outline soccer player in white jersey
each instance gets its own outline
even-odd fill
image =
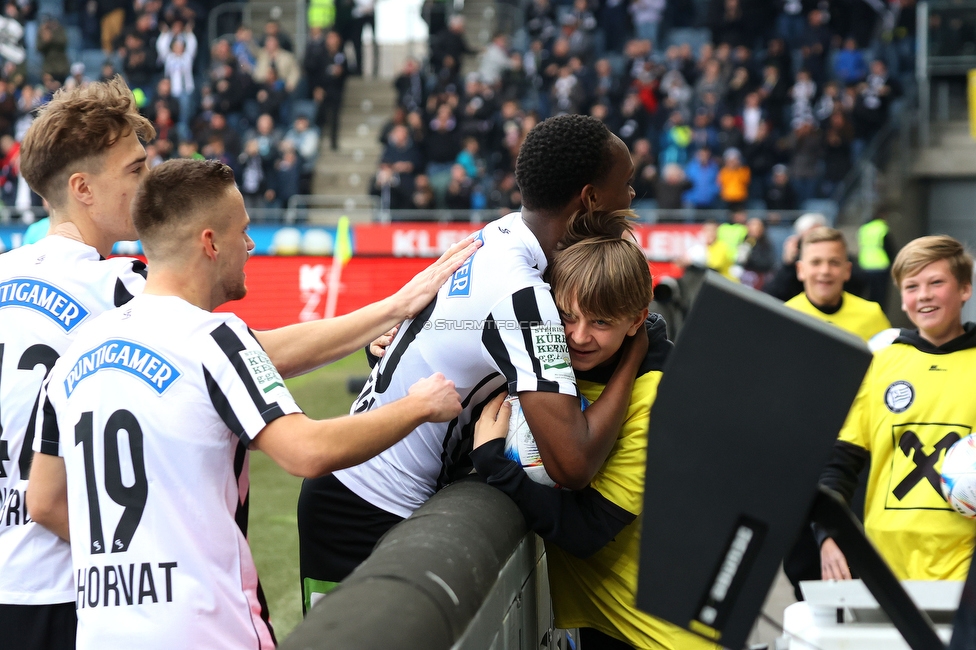
[[[147,169],[143,142],[155,137],[151,123],[139,114],[130,91],[120,79],[59,93],[43,108],[22,143],[20,168],[26,180],[51,206],[52,237],[0,256],[0,498],[0,646],[31,650],[74,649],[75,600],[68,545],[32,521],[24,503],[31,453],[29,423],[36,418],[35,406],[42,379],[85,322],[141,292],[147,271],[141,260],[107,259],[116,240],[137,238],[130,214],[130,202]],[[285,376],[298,374],[356,350],[382,331],[422,308],[466,253],[455,248],[390,298],[347,316],[255,333],[275,364]]]
[[[152,270],[143,293],[120,308],[106,312],[81,331],[53,369],[44,385],[28,501],[36,520],[70,540],[77,598],[79,650],[114,648],[271,648],[275,643],[247,542],[248,449],[260,449],[295,476],[315,476],[368,459],[428,420],[446,421],[461,413],[460,399],[451,382],[438,373],[414,383],[404,398],[366,414],[316,422],[302,414],[264,350],[243,322],[232,314],[213,314],[212,309],[246,295],[244,267],[254,243],[247,234],[248,216],[231,168],[215,161],[174,160],[149,171],[135,199],[132,212]]]
[[[627,209],[634,194],[629,182],[635,169],[627,147],[599,121],[586,116],[569,115],[544,120],[529,133],[519,153],[516,172],[524,204],[523,210],[494,221],[478,234],[484,243],[415,319],[403,323],[353,407],[353,412],[368,411],[401,397],[414,380],[437,369],[454,381],[463,400],[464,412],[450,423],[424,424],[407,438],[365,464],[323,478],[304,481],[299,504],[300,556],[304,606],[306,610],[366,558],[381,535],[427,500],[440,487],[471,472],[470,453],[474,426],[484,405],[501,390],[518,394],[549,474],[558,484],[578,490],[586,486],[608,455],[619,430],[639,363],[648,345],[642,330],[600,399],[582,412],[562,325],[544,273],[573,213],[587,206],[608,210]]]

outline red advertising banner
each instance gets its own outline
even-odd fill
[[[243,300],[226,304],[216,311],[234,312],[253,329],[270,329],[294,323],[322,318],[327,298],[329,272],[332,264],[332,258],[316,257],[259,257],[250,258],[246,266],[248,294]],[[352,258],[342,270],[336,315],[345,314],[391,295],[416,274],[431,263],[430,259],[400,259],[388,258]]]
[[[354,226],[355,254],[359,256],[427,257],[437,257],[451,245],[482,228],[485,224],[451,224],[401,223],[397,224],[362,224]],[[668,262],[681,257],[689,247],[700,242],[701,224],[644,224],[635,226],[633,234],[651,262]]]

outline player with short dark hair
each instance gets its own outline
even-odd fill
[[[899,252],[892,267],[892,276],[901,292],[902,308],[917,329],[893,330],[894,340],[877,351],[835,445],[833,456],[820,481],[850,501],[859,471],[870,461],[865,512],[865,533],[900,580],[964,580],[968,574],[976,533],[973,521],[957,514],[945,500],[940,487],[939,472],[945,452],[956,441],[971,434],[976,426],[976,402],[968,394],[976,378],[976,324],[961,321],[962,306],[972,295],[973,260],[958,241],[948,236],[927,236],[912,241]],[[820,533],[823,579],[849,579],[851,575],[845,557],[834,541]]]
[[[120,308],[106,312],[85,327],[55,365],[43,388],[28,502],[35,520],[70,541],[77,596],[79,650],[111,648],[273,647],[275,641],[247,541],[248,451],[262,450],[292,475],[316,476],[368,459],[428,420],[450,420],[462,409],[452,383],[439,374],[417,381],[403,398],[369,413],[320,421],[308,419],[298,408],[270,358],[244,323],[232,314],[212,314],[216,307],[246,295],[244,266],[254,245],[247,233],[249,219],[231,169],[216,161],[168,161],[148,173],[133,203],[139,232],[153,270],[142,293]]]
[[[336,585],[369,555],[380,536],[426,501],[437,489],[471,472],[470,453],[474,424],[486,403],[501,389],[518,394],[552,478],[567,487],[585,488],[610,451],[622,420],[647,337],[637,335],[600,400],[582,413],[564,332],[548,285],[543,277],[574,213],[585,208],[609,210],[627,209],[634,195],[629,183],[635,169],[628,148],[599,121],[586,116],[570,115],[547,119],[528,132],[515,169],[525,208],[488,224],[478,235],[485,244],[454,275],[422,313],[402,325],[353,406],[353,411],[368,411],[399,397],[415,379],[438,369],[455,382],[464,404],[463,414],[448,424],[424,425],[395,446],[366,463],[325,478],[305,481],[299,503],[300,559],[305,609]]]
[[[626,336],[646,327],[650,342],[634,385],[627,414],[610,455],[586,488],[573,492],[534,483],[516,463],[505,456],[505,439],[512,409],[501,395],[486,407],[477,423],[472,458],[478,473],[512,498],[523,513],[529,526],[546,540],[550,588],[557,628],[579,628],[583,649],[632,647],[670,649],[715,648],[714,644],[637,609],[635,604],[648,422],[665,361],[672,348],[663,318],[647,312],[652,296],[652,280],[643,250],[619,234],[630,230],[625,219],[633,214],[621,211],[609,214],[579,214],[566,247],[557,253],[549,270],[555,300],[564,321],[571,360],[580,391],[586,400],[597,400],[621,357],[621,346]]]

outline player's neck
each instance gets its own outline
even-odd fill
[[[50,234],[60,236],[80,242],[95,248],[102,257],[107,258],[111,253],[116,241],[113,236],[100,230],[92,219],[86,213],[78,214],[69,209],[52,211],[50,216],[52,224]]]
[[[181,267],[175,265],[171,266],[154,261],[151,266],[152,270],[148,275],[143,293],[149,295],[177,297],[205,311],[211,311],[218,305],[214,303],[212,287],[207,274],[191,269],[189,265]]]
[[[523,208],[521,213],[523,221],[538,241],[546,257],[547,261],[551,263],[553,255],[558,244],[566,236],[566,227],[572,212],[550,213],[532,211]]]

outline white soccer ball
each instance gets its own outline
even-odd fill
[[[556,483],[550,478],[546,471],[534,437],[528,426],[517,396],[511,396],[507,398],[512,407],[508,432],[505,445],[505,456],[519,465],[525,471],[529,478],[535,482],[552,487],[556,487]]]
[[[976,435],[970,435],[959,440],[946,452],[941,471],[941,486],[943,494],[950,505],[959,513],[969,518],[976,518]]]

